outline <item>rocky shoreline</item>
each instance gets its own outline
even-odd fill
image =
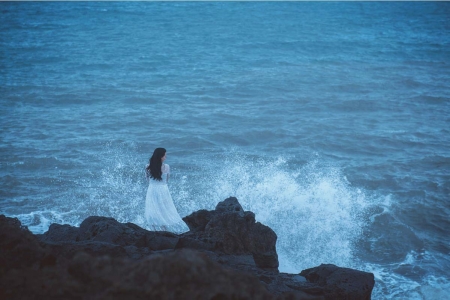
[[[272,229],[256,221],[254,212],[244,211],[236,198],[232,197],[219,203],[214,211],[201,210],[193,213],[183,219],[191,230],[182,234],[148,231],[132,223],[120,223],[112,218],[93,216],[86,219],[77,227],[66,225],[52,224],[45,234],[34,235],[16,219],[0,215],[0,299],[222,299],[370,299],[374,283],[374,275],[370,273],[325,264],[293,274],[278,272],[278,258],[275,245],[278,238]]]

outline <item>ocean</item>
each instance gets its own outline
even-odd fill
[[[155,147],[165,147],[172,173],[169,188],[180,215],[185,216],[199,209],[213,209],[217,203],[230,196],[236,196],[245,210],[255,211],[257,221],[271,227],[278,234],[277,248],[282,272],[294,273],[325,263],[374,272],[376,281],[372,299],[450,299],[450,281],[450,2],[0,2],[0,179],[0,213],[17,218],[34,233],[44,233],[51,223],[78,225],[89,215],[111,216],[121,222],[133,222],[147,229],[143,216],[147,184],[143,170]]]

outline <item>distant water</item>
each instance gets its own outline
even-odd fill
[[[255,212],[257,220],[273,228],[278,236],[277,248],[282,271],[294,273],[324,262],[373,272],[377,280],[372,299],[445,299],[450,293],[450,2],[260,2],[256,3],[190,2],[76,2],[28,3],[0,2],[0,173],[1,179],[0,212],[18,218],[35,233],[44,232],[52,222],[77,225],[89,215],[111,216],[122,222],[129,221],[146,227],[143,218],[146,184],[143,169],[155,147],[166,147],[173,175],[170,187],[175,203],[182,217],[200,208],[213,209],[218,202],[232,195],[238,197],[244,208]]]

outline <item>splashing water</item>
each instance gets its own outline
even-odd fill
[[[353,244],[362,232],[363,222],[362,215],[367,204],[366,196],[360,190],[351,186],[337,169],[332,167],[323,167],[316,161],[299,168],[289,168],[288,163],[285,159],[279,158],[272,162],[262,159],[252,161],[242,156],[234,155],[224,159],[219,170],[215,164],[212,170],[205,170],[208,180],[204,181],[203,194],[198,193],[196,197],[197,204],[203,205],[208,207],[230,196],[236,196],[246,211],[250,210],[254,212],[258,221],[272,228],[278,234],[277,249],[280,259],[280,270],[286,272],[298,272],[305,268],[319,265],[321,263],[332,263],[343,266],[351,266],[353,261]],[[183,201],[190,201],[184,197],[191,194],[184,191]]]
[[[102,162],[103,168],[99,170],[94,170],[85,178],[78,179],[78,183],[85,192],[85,199],[81,204],[80,211],[85,211],[88,215],[110,216],[121,222],[133,222],[145,228],[143,214],[143,210],[145,199],[145,191],[146,182],[143,162],[130,151],[129,147],[113,147],[106,145],[105,151],[102,155]]]

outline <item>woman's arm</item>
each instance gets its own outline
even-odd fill
[[[166,173],[167,173],[166,183],[168,183],[170,175],[170,166],[168,164],[164,164],[163,167],[163,172]]]

